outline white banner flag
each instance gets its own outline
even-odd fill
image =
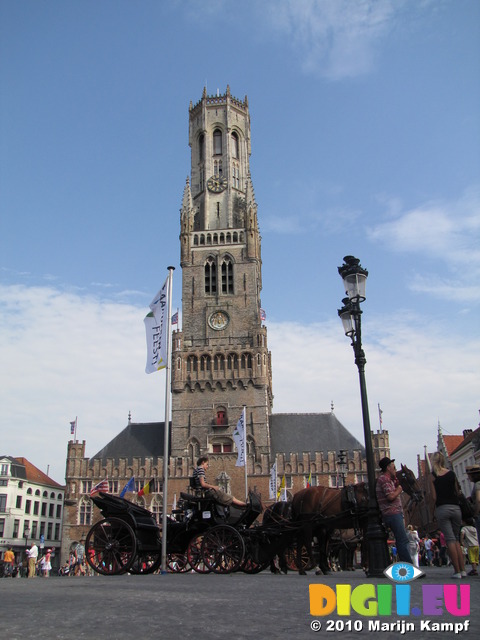
[[[151,313],[147,314],[144,320],[146,332],[147,348],[147,362],[145,370],[147,374],[157,371],[166,367],[167,353],[167,343],[168,339],[167,332],[167,323],[168,297],[167,293],[168,283],[168,277],[160,291],[159,291],[150,304]]]
[[[241,416],[233,433],[233,438],[236,445],[238,451],[238,455],[236,463],[236,466],[245,466],[246,462],[245,449],[246,444],[245,423],[245,407],[242,412]]]
[[[277,463],[275,462],[271,469],[269,485],[269,498],[272,499],[276,499],[277,493]]]

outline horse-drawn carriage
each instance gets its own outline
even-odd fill
[[[241,532],[249,528],[263,510],[256,495],[251,492],[246,509],[225,508],[203,493],[182,493],[178,509],[168,518],[166,535],[169,569],[178,572],[192,568],[199,572],[229,573],[240,568],[246,559],[245,545]],[[152,573],[158,570],[161,564],[163,534],[152,513],[144,508],[125,499],[101,492],[91,499],[105,517],[91,527],[85,542],[87,561],[94,570],[103,575],[117,575],[123,573]]]
[[[239,570],[251,573],[260,571],[270,564],[275,556],[284,558],[289,567],[293,569],[292,556],[301,572],[313,564],[312,541],[316,536],[321,568],[325,571],[328,540],[333,530],[354,527],[357,535],[366,522],[368,494],[364,483],[340,490],[318,487],[303,490],[295,494],[293,503],[278,503],[268,509],[261,524],[256,521],[263,509],[259,497],[250,491],[247,508],[223,507],[205,492],[182,493],[177,510],[168,518],[166,535],[169,570],[177,572],[193,569],[198,572],[228,573]],[[157,571],[161,564],[163,533],[151,512],[125,499],[101,492],[92,499],[105,518],[92,526],[86,538],[86,558],[91,567],[100,574],[109,575],[125,573],[147,574]],[[407,478],[402,466],[404,476],[398,478],[410,494],[414,493],[412,474]]]

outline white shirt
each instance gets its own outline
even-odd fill
[[[33,545],[30,550],[29,548],[26,552],[29,558],[38,558],[38,547],[35,545]]]

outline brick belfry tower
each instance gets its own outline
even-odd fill
[[[262,324],[260,292],[262,288],[260,236],[257,219],[257,209],[249,169],[251,148],[248,100],[241,101],[232,97],[228,85],[225,95],[207,96],[205,88],[200,102],[189,107],[189,145],[191,149],[191,178],[187,178],[181,209],[182,330],[173,334],[172,361],[172,424],[171,455],[175,458],[187,457],[191,465],[200,453],[207,453],[225,468],[235,468],[236,453],[232,434],[245,405],[249,473],[254,471],[254,464],[270,456],[269,424],[272,408],[271,356],[267,346],[267,329]]]

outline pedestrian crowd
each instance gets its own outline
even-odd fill
[[[460,486],[454,472],[447,467],[445,459],[441,452],[436,452],[432,457],[431,490],[434,499],[435,509],[431,519],[436,521],[439,529],[432,533],[424,532],[421,537],[412,523],[405,528],[403,505],[401,499],[402,489],[396,477],[395,461],[385,457],[378,462],[382,472],[377,480],[376,489],[377,500],[384,524],[392,533],[394,540],[389,546],[391,562],[410,562],[416,566],[452,566],[454,572],[451,578],[458,579],[478,575],[480,528],[480,465],[473,465],[465,470],[473,486],[471,495],[467,501],[461,491]],[[467,574],[467,564],[471,566]]]

